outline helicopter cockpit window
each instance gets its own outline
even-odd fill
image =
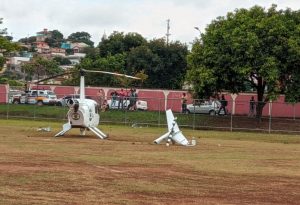
[[[97,104],[95,104],[95,105],[95,112],[97,115],[99,108]]]

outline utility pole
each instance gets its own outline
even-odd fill
[[[167,19],[167,34],[166,32],[167,45],[169,45],[169,36],[171,35],[169,31],[170,31],[170,26],[169,22],[170,24],[170,19]]]

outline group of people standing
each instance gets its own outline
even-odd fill
[[[136,104],[138,97],[137,93],[135,88],[131,88],[129,93],[123,89],[119,91],[113,91],[111,94],[111,105],[108,106],[115,107],[117,106],[118,109],[125,109],[132,110],[132,111],[137,109]],[[220,105],[220,106],[218,110],[217,115],[224,114],[222,115],[227,115],[227,111],[228,112],[226,108],[228,103],[223,94],[222,95],[220,101],[219,99]],[[249,103],[249,112],[248,116],[251,117],[255,117],[256,101],[255,103],[254,96],[252,96]],[[181,107],[182,113],[187,113],[187,95],[186,93],[182,93],[181,98]],[[100,102],[101,108],[107,109],[108,108],[107,101],[102,99],[103,97],[104,96],[100,96]],[[127,106],[127,100],[129,100],[129,104]]]
[[[115,107],[117,102],[118,109],[122,109],[126,108],[129,110],[136,110],[136,104],[138,96],[135,88],[131,88],[129,94],[123,89],[122,88],[119,92],[117,91],[113,91],[111,94],[111,107]],[[129,103],[127,106],[127,99],[129,99]]]

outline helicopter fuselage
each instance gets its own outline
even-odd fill
[[[99,123],[100,117],[98,111],[98,106],[97,102],[91,99],[87,99],[81,100],[82,99],[77,99],[68,102],[69,110],[67,114],[68,120],[69,118],[70,123],[73,128],[77,127],[80,128],[97,127]]]

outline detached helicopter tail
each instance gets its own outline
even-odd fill
[[[168,132],[166,133],[160,137],[155,140],[154,139],[154,143],[159,144],[164,140],[168,140],[169,136],[170,136],[171,132]]]
[[[155,140],[154,139],[154,143],[158,144],[162,142],[163,140],[167,140],[167,146],[170,141],[175,142],[181,145],[188,146],[195,146],[197,141],[193,140],[190,143],[182,133],[176,121],[177,117],[176,119],[173,114],[171,109],[168,109],[166,112],[167,121],[168,127],[168,132]]]

